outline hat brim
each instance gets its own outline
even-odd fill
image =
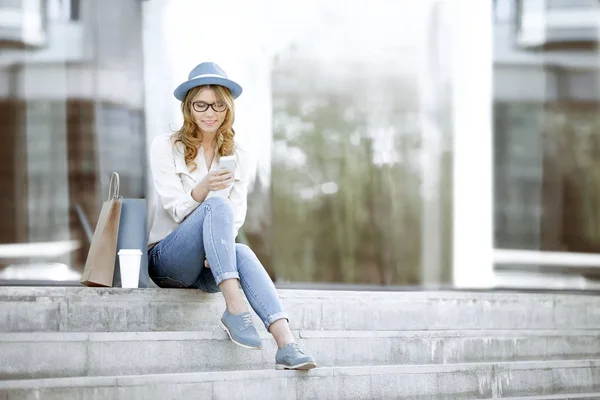
[[[242,87],[238,84],[230,79],[218,77],[200,77],[193,79],[189,80],[179,85],[174,91],[174,95],[178,100],[183,101],[186,95],[189,90],[195,87],[206,85],[218,85],[223,86],[229,89],[234,99],[238,98],[242,93]]]

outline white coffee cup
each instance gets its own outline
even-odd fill
[[[137,288],[139,280],[140,268],[142,252],[138,249],[121,249],[118,253],[120,265],[121,285],[124,288]]]

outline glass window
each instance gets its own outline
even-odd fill
[[[497,248],[596,253],[600,252],[600,196],[600,152],[600,72],[598,62],[598,32],[594,34],[594,46],[583,47],[567,38],[555,49],[529,50],[525,48],[506,50],[511,40],[509,33],[496,24],[495,79],[494,131],[495,147],[495,239]],[[551,7],[576,6],[593,6],[589,1],[549,1]]]
[[[152,66],[157,76],[167,75],[172,82],[163,88],[164,80],[152,85],[152,96],[171,98],[173,89],[200,60],[216,60],[232,76],[244,83],[244,92],[236,106],[236,137],[257,158],[251,178],[247,218],[239,239],[252,247],[278,285],[328,283],[390,285],[448,284],[452,281],[453,139],[453,42],[457,2],[380,0],[364,2],[311,1],[299,3],[291,0],[248,2],[240,0],[228,3],[181,1],[147,5],[158,14],[163,14],[165,37],[152,36],[166,50],[149,53],[161,67]],[[201,55],[196,44],[187,39],[197,35],[194,10],[204,14],[203,29],[208,32],[223,29],[219,17],[234,8],[241,16],[218,42],[203,41]],[[157,115],[164,111],[157,100],[152,113],[166,122],[150,135],[162,134],[172,119]],[[178,62],[162,66],[162,52]],[[172,120],[180,120],[179,111],[174,110]]]
[[[304,4],[299,18],[291,2],[281,2],[271,26],[277,45],[269,64],[271,83],[273,138],[269,195],[252,201],[249,208],[251,214],[265,208],[258,203],[268,201],[270,209],[266,224],[245,226],[244,233],[277,282],[331,282],[385,285],[416,285],[424,281],[425,269],[422,253],[441,249],[446,252],[451,243],[448,210],[451,205],[450,177],[445,173],[452,158],[447,120],[449,106],[442,94],[429,106],[420,101],[424,88],[423,81],[429,79],[433,91],[440,91],[449,84],[443,68],[446,30],[440,21],[447,11],[434,2],[384,1],[364,3],[348,2],[342,9],[331,2]],[[450,273],[449,261],[445,252],[436,264],[434,282],[448,281]],[[424,219],[432,210],[437,210],[442,217],[432,222]],[[430,228],[441,234],[428,237]]]

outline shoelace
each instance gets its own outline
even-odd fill
[[[292,349],[297,351],[301,353],[301,354],[305,354],[299,344],[295,342],[292,342],[289,344]]]
[[[243,328],[245,328],[253,325],[252,316],[248,313],[249,314],[245,314],[242,316],[243,324]]]

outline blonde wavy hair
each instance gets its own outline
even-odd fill
[[[213,90],[218,101],[224,101],[227,105],[226,114],[220,127],[217,132],[217,153],[221,156],[227,156],[234,155],[234,151],[235,147],[234,140],[235,133],[232,127],[235,117],[234,100],[229,89],[225,87],[217,85],[203,85],[189,90],[181,104],[181,109],[184,121],[182,127],[172,135],[175,143],[180,142],[184,145],[184,156],[186,165],[192,166],[192,171],[196,169],[197,165],[194,161],[198,153],[198,149],[202,142],[203,136],[201,131],[195,122],[192,112],[192,101],[197,94],[201,91],[208,88]]]

